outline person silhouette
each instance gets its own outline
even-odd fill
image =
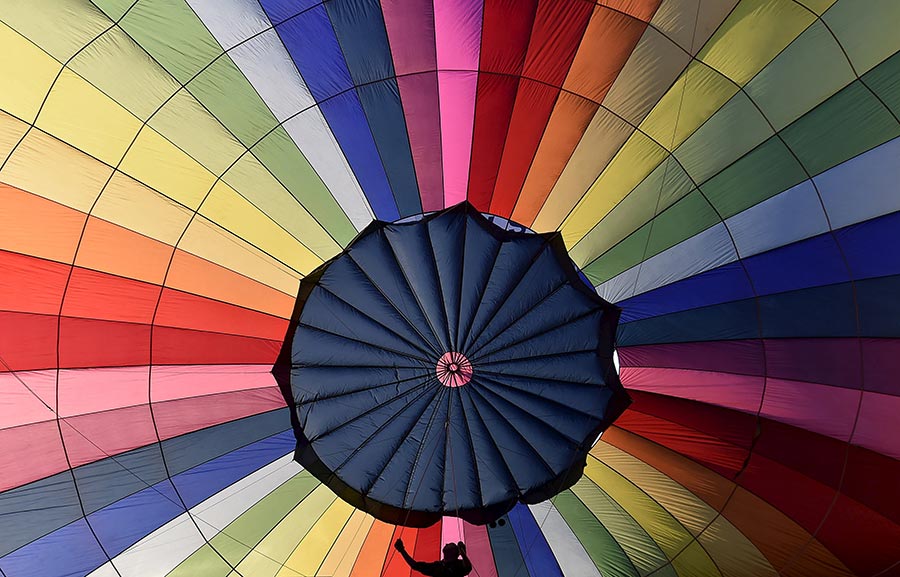
[[[428,577],[464,577],[472,571],[472,565],[466,554],[466,546],[462,541],[455,543],[447,543],[443,548],[443,559],[433,562],[424,562],[413,559],[405,549],[402,539],[397,539],[395,546],[409,566],[414,570]]]

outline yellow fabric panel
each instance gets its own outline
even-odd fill
[[[62,66],[46,53],[0,21],[0,76],[3,80],[3,85],[0,91],[0,109],[28,122],[32,122],[37,114],[41,104],[55,78]]]
[[[726,20],[698,54],[697,58],[720,72],[741,86],[745,84],[815,20],[816,16],[792,0],[743,0]]]
[[[531,228],[539,232],[556,230],[572,209],[577,204],[596,178],[635,129],[607,110],[600,108],[596,113],[537,216]]]
[[[197,216],[190,224],[178,247],[197,256],[216,263],[287,294],[296,295],[301,275],[239,238],[201,216]]]
[[[247,199],[257,206],[285,229],[290,232],[324,261],[330,258],[342,250],[338,244],[287,189],[252,154],[246,154],[223,176],[223,180],[247,196]]]
[[[31,129],[21,143],[13,152],[0,174],[0,181],[84,212],[88,211],[112,172],[112,167],[106,165],[51,136],[37,129]]]
[[[202,199],[212,187],[216,179],[213,174],[199,165],[190,157],[152,129],[145,127],[140,133],[136,141],[126,155],[119,169],[193,210],[197,208]]]
[[[322,573],[319,569],[332,546],[353,512],[354,508],[342,500],[337,498],[298,545],[286,562],[285,569],[278,573],[278,577],[288,577],[291,570],[307,575],[313,575]]]
[[[356,509],[336,540],[319,570],[320,574],[335,577],[349,577],[359,553],[374,522],[374,518]]]
[[[103,192],[91,214],[167,244],[174,245],[188,223],[192,213],[186,208],[126,175],[120,172],[116,172]]]
[[[239,573],[246,576],[263,577],[273,577],[278,573],[298,542],[302,540],[319,518],[337,498],[325,485],[320,485],[302,501],[240,562],[236,568]],[[293,576],[302,574],[289,569],[287,575]]]
[[[5,22],[45,50],[60,62],[65,62],[80,49],[102,33],[113,24],[108,17],[93,5],[82,0],[29,0],[9,1],[0,2],[0,20]]]
[[[104,162],[113,165],[118,163],[141,126],[141,121],[73,72],[64,70],[54,85],[38,117],[36,126]]]
[[[302,274],[307,274],[324,262],[292,236],[226,184],[220,181],[215,186],[213,190],[201,208],[200,213],[230,231],[290,266]]]
[[[741,575],[741,569],[753,568],[753,575],[765,576],[777,574],[766,558],[743,534],[722,517],[717,517],[717,512],[704,501],[683,486],[654,468],[624,451],[602,441],[590,451],[593,456],[636,485],[666,510],[694,536],[698,538],[703,547],[726,577]]]
[[[654,107],[639,127],[648,135],[670,151],[675,149],[737,92],[739,88],[720,74],[698,62],[692,62],[685,71]]]
[[[669,558],[673,560],[678,556],[680,568],[676,565],[677,572],[686,577],[717,576],[721,575],[714,563],[702,548],[693,548],[687,547],[694,539],[687,530],[669,513],[658,503],[654,501],[645,493],[615,471],[595,459],[589,459],[585,471],[587,476],[599,486],[642,526]]]
[[[643,134],[635,132],[597,179],[569,217],[563,223],[561,229],[564,241],[568,247],[572,247],[587,234],[596,223],[601,219],[661,162],[665,159],[668,153],[656,143]],[[582,266],[588,263],[575,261],[577,265]]]
[[[9,114],[0,111],[0,166],[4,162],[10,153],[28,129],[28,124]]]

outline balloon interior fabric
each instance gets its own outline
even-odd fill
[[[599,297],[579,276],[558,233],[513,232],[489,222],[466,202],[403,225],[373,221],[342,253],[306,277],[300,285],[298,302],[281,357],[290,382],[285,384],[287,402],[296,415],[297,461],[345,500],[381,520],[408,526],[429,526],[450,514],[478,524],[493,522],[519,502],[537,504],[572,486],[582,476],[588,451],[599,436],[625,409],[629,402],[613,367],[613,349],[619,310]]]
[[[413,577],[391,544],[401,537],[414,558],[433,562],[446,542],[465,540],[476,577],[894,577],[900,570],[900,1],[876,0],[0,0],[0,577],[375,577]],[[424,528],[386,522],[342,499],[374,488],[354,457],[344,467],[312,440],[336,475],[297,463],[295,425],[322,415],[312,402],[293,412],[272,370],[290,333],[300,287],[320,286],[313,273],[347,264],[368,226],[400,236],[400,222],[425,221],[413,235],[435,225],[429,216],[464,202],[499,226],[560,234],[570,259],[599,297],[621,309],[615,340],[620,380],[632,402],[590,448],[580,479],[548,500],[516,504],[492,524],[482,525],[455,517],[471,503],[501,502],[512,483],[487,481],[435,443],[433,463],[408,472],[409,498],[440,521]],[[449,336],[418,317],[412,334],[389,308],[365,313],[406,338],[368,343],[418,356],[448,414],[481,393],[499,408],[487,432],[506,435],[504,419],[546,421],[560,436],[536,451],[542,462],[516,481],[516,499],[569,465],[555,449],[587,439],[588,419],[557,422],[559,405],[516,392],[519,383],[487,382],[481,351],[449,345]],[[325,306],[340,306],[323,291],[301,311],[333,333],[389,336],[346,308],[348,327],[327,325]],[[455,312],[442,284],[438,302],[403,306],[406,315]],[[466,247],[466,268],[492,252],[495,241],[483,234],[481,246]],[[511,438],[498,443],[524,465],[536,456]],[[342,343],[325,364],[347,363],[354,346]],[[329,337],[322,332],[308,350],[325,354]],[[336,430],[334,441],[362,425],[365,417]],[[460,430],[446,428],[456,458]],[[596,416],[601,406],[567,406]]]

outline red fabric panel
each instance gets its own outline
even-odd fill
[[[62,429],[67,451],[73,467],[96,461],[156,442],[157,439],[148,405],[141,405],[67,418],[62,421]]]
[[[411,573],[411,569],[400,553],[395,550],[393,546],[397,539],[402,539],[407,550],[416,560],[427,561],[433,561],[438,558],[424,557],[417,555],[418,539],[418,529],[396,526],[393,531],[390,543],[390,547],[381,572],[381,577],[410,577]]]
[[[900,527],[876,512],[841,494],[816,537],[822,542],[857,575],[875,575],[897,563],[900,558]],[[894,502],[900,501],[897,497],[898,486],[894,486]],[[898,565],[893,572],[887,574],[897,575]]]
[[[0,365],[0,372],[53,368],[57,367],[56,348],[58,317],[56,316],[0,311],[0,354],[2,358]]]
[[[59,362],[61,368],[78,368],[147,365],[150,360],[150,325],[62,317],[60,321]],[[55,349],[55,341],[46,343]]]
[[[286,402],[277,387],[233,392],[182,399],[153,404],[157,428],[162,439],[166,439],[204,428],[284,407]]]
[[[417,535],[414,558],[423,560],[438,559],[442,557],[441,529],[441,523],[436,523],[427,528],[419,530]]]
[[[159,286],[108,274],[76,267],[73,271],[65,296],[62,312],[65,316],[118,321],[133,323],[149,324],[152,320],[155,307],[161,290]]]
[[[616,422],[616,426],[634,434],[655,442],[664,447],[682,454],[728,478],[734,478],[743,465],[748,451],[720,439],[663,419],[628,409]]]
[[[767,419],[762,419],[760,426],[761,431],[753,452],[791,468],[818,482],[835,489],[839,486],[847,447],[846,443],[833,438]]]
[[[282,346],[282,340],[270,340],[239,336],[164,327],[154,327],[154,337],[153,364],[273,364]]]
[[[489,211],[508,218],[512,212],[557,99],[560,90],[553,87],[523,78],[519,82],[515,103],[502,153],[502,163],[499,168]]]
[[[469,183],[468,200],[481,211],[488,211],[501,159],[518,87],[518,81],[524,65],[537,6],[537,0],[486,0],[483,11],[482,40],[479,67],[480,71],[476,96],[472,154]]]
[[[510,216],[546,128],[563,82],[569,70],[593,9],[593,5],[586,2],[572,2],[568,0],[542,0],[538,6],[523,72],[512,115],[490,212],[506,217]],[[534,79],[540,82],[525,79]]]
[[[0,477],[0,491],[23,485],[59,472],[68,468],[61,442],[57,422],[53,420],[4,430],[0,430],[0,469],[3,473]]]
[[[871,508],[879,512],[896,523],[900,523],[900,499],[898,499],[898,487],[900,487],[900,461],[877,453],[861,447],[851,446],[842,487],[843,492]]]
[[[56,262],[0,250],[0,306],[7,311],[31,312],[54,315],[58,314],[62,297],[70,266]]]
[[[155,321],[156,326],[165,326],[258,337],[272,339],[283,339],[287,329],[289,320],[229,304],[166,288],[163,292]]]

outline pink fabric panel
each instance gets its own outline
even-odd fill
[[[849,440],[856,414],[860,392],[856,390],[804,382],[770,378],[767,383],[762,412],[762,416],[843,441]]]
[[[450,206],[465,200],[467,196],[469,170],[474,124],[474,113],[478,74],[474,72],[439,72],[439,92],[441,116],[441,142],[443,158],[443,185],[445,206]]]
[[[67,418],[62,421],[62,431],[71,466],[75,467],[134,449],[157,441],[148,405],[143,405]]]
[[[435,3],[435,38],[438,69],[442,71],[439,75],[439,83],[443,168],[444,204],[448,206],[458,203],[466,198],[474,119],[474,111],[481,40],[482,14],[482,0],[446,0]]]
[[[763,388],[764,379],[760,376],[678,369],[654,368],[622,367],[620,374],[622,382],[626,389],[631,389],[688,399],[755,414],[758,410]]]
[[[438,88],[438,77],[436,71],[400,77],[398,82],[418,184],[423,210],[427,212],[443,208],[444,197],[442,168],[441,163],[442,143]]]
[[[260,389],[277,386],[271,371],[271,365],[213,365],[177,366],[154,366],[152,370],[152,399],[154,403],[234,391],[253,389]]]
[[[52,409],[55,403],[55,370],[7,373],[0,372],[0,420],[0,430],[43,421],[55,420],[56,416]]]
[[[278,387],[234,392],[158,403],[154,403],[154,408],[158,430],[161,438],[166,439],[211,426],[284,407],[285,402]]]
[[[477,577],[497,577],[497,572],[489,539],[487,527],[474,525],[464,522],[463,525],[463,532],[464,536],[462,540],[466,543],[467,553],[473,565],[477,570]]]
[[[900,404],[900,397],[869,392],[864,392],[858,420],[852,439],[852,443],[900,460]]]
[[[455,543],[464,540],[464,534],[463,521],[456,517],[448,516],[444,516],[442,520],[441,529],[441,547],[448,543]]]
[[[400,76],[419,72],[434,71],[436,67],[435,23],[435,10],[432,0],[382,0],[381,5],[391,50],[396,75]]]
[[[130,406],[147,404],[149,397],[149,367],[132,367],[61,370],[59,374],[59,390],[60,416],[64,417],[110,410]]]
[[[0,469],[3,473],[0,477],[0,491],[16,487],[59,472],[68,468],[60,439],[58,426],[56,420],[0,430]],[[36,460],[35,455],[41,455]]]

